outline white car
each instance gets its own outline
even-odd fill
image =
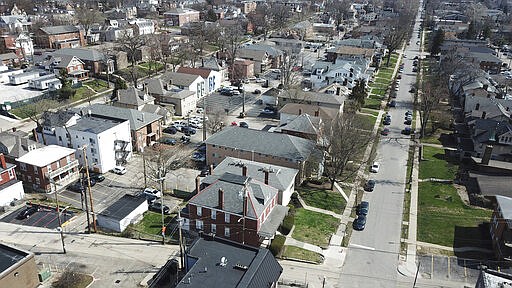
[[[377,162],[373,162],[373,163],[370,169],[370,172],[374,173],[378,173],[378,172],[380,168],[380,164]]]
[[[115,166],[112,170],[113,173],[120,175],[124,175],[127,171],[125,167],[121,166]]]
[[[160,191],[156,189],[147,187],[149,188],[147,188],[144,189],[143,194],[150,196],[153,196],[157,198],[161,198],[162,195]]]

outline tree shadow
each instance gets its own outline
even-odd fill
[[[468,249],[461,251],[455,251],[454,253],[458,258],[475,259],[487,259],[491,260],[495,258],[492,249],[493,249],[489,230],[490,228],[490,222],[485,222],[480,224],[476,227],[469,227],[455,226],[454,235],[454,241],[453,248],[472,247]]]

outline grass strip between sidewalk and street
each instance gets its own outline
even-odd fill
[[[295,228],[292,235],[293,238],[300,241],[319,246],[327,249],[331,235],[335,233],[339,223],[339,219],[326,214],[316,212],[304,209],[305,208],[298,208],[295,213]]]

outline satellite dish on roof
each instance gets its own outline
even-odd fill
[[[220,266],[224,266],[222,267],[226,266],[227,262],[227,261],[226,257],[221,257],[220,262]]]

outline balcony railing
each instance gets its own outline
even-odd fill
[[[79,165],[78,160],[74,160],[63,166],[55,170],[48,173],[50,178],[53,178],[70,170]]]

